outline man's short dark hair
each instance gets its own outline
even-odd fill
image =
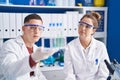
[[[35,14],[31,14],[25,17],[24,22],[24,23],[28,22],[32,19],[37,19],[42,21],[43,23],[41,16],[38,15],[34,13]]]

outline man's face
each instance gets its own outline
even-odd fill
[[[41,20],[33,19],[32,18],[29,22],[25,23],[23,27],[22,26],[23,34],[25,41],[32,43],[34,43],[38,41],[41,36],[41,35],[43,31],[43,25],[42,27],[43,24]]]

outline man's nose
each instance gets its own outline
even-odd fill
[[[39,32],[40,30],[40,28],[39,27],[35,27],[34,30],[35,32]]]

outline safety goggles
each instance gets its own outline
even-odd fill
[[[80,21],[79,23],[79,27],[81,27],[85,26],[87,28],[94,28],[92,29],[96,28],[92,25],[85,22]]]
[[[39,27],[39,29],[44,30],[45,27],[41,25],[35,24],[24,24],[24,26],[29,27],[31,27],[31,29],[36,29],[34,28]]]

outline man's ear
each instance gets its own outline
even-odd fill
[[[23,27],[22,25],[22,31],[26,30],[25,29],[24,25]]]

